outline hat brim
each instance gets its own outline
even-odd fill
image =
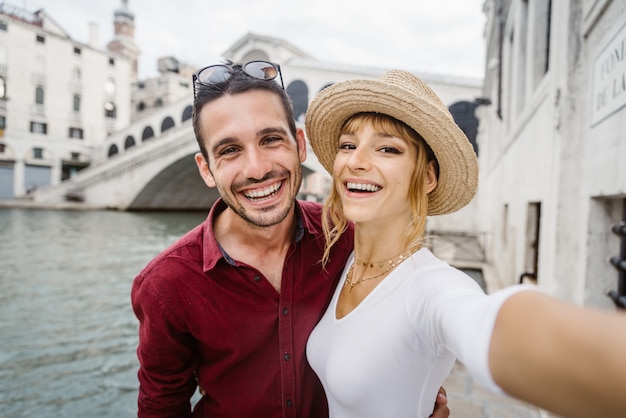
[[[437,215],[455,212],[469,203],[475,194],[478,182],[478,165],[474,149],[463,132],[454,121],[447,108],[432,91],[426,86],[430,94],[418,95],[400,86],[377,80],[350,80],[331,85],[318,93],[307,111],[305,124],[307,136],[314,152],[325,169],[332,175],[334,160],[338,150],[338,142],[341,130],[346,120],[355,113],[370,112],[385,114],[403,122],[412,128],[422,136],[434,153],[439,165],[439,175],[437,187],[429,194],[428,215]]]

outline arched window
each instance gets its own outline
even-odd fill
[[[73,80],[77,82],[81,80],[81,72],[80,68],[76,67],[74,67],[73,70]]]
[[[174,121],[171,117],[167,116],[163,121],[161,125],[161,133],[162,133],[171,128],[175,126]]]
[[[133,137],[131,136],[127,136],[125,140],[124,147],[126,149],[128,149],[134,146],[135,146],[135,141]]]
[[[44,103],[44,91],[43,87],[39,86],[38,85],[35,89],[35,103],[38,104],[43,105]]]
[[[114,103],[110,101],[109,101],[105,103],[104,107],[105,113],[105,117],[110,118],[116,118],[116,107]]]
[[[0,77],[0,98],[6,98],[6,80],[4,77]]]
[[[294,112],[295,120],[303,120],[303,118],[306,113],[308,105],[308,87],[303,81],[299,80],[295,80],[288,85],[286,90],[291,99]]]
[[[76,112],[80,112],[81,104],[81,96],[77,94],[74,94],[73,97],[73,111]]]
[[[478,155],[477,133],[478,129],[479,121],[475,115],[475,110],[478,105],[476,102],[460,101],[453,104],[448,108],[454,120],[459,127],[465,134],[472,145],[477,155]]]
[[[145,128],[142,134],[142,141],[145,141],[153,137],[154,137],[154,133],[153,129],[149,126]]]
[[[192,112],[193,114],[192,106],[190,105],[186,107],[185,108],[183,112],[181,122],[183,122],[187,120],[192,118]]]
[[[111,157],[117,154],[118,154],[119,151],[117,146],[116,144],[112,144],[109,148],[108,153],[108,157]]]

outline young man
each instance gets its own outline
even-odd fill
[[[188,233],[152,261],[135,279],[132,290],[132,304],[139,321],[139,417],[180,417],[328,417],[327,402],[319,380],[308,364],[304,353],[308,337],[327,305],[353,244],[351,231],[345,234],[334,250],[324,270],[320,263],[324,248],[320,205],[296,200],[302,177],[301,164],[306,158],[305,133],[296,127],[290,101],[284,90],[279,67],[271,62],[254,61],[242,66],[230,63],[206,67],[194,75],[194,131],[201,151],[195,158],[200,174],[208,186],[217,188],[222,197],[212,207],[206,221]],[[433,417],[448,417],[445,396],[441,396]],[[190,400],[198,384],[204,394],[191,413]],[[280,76],[281,86],[274,81]]]

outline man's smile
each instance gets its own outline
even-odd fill
[[[245,197],[252,201],[257,202],[269,198],[273,196],[281,189],[283,182],[277,182],[269,186],[259,189],[249,190],[242,192]]]

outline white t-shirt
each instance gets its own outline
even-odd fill
[[[428,249],[423,248],[393,270],[352,312],[340,319],[336,319],[336,306],[339,293],[345,281],[348,268],[353,261],[353,254],[349,259],[337,289],[324,316],[312,332],[307,345],[307,357],[324,386],[328,399],[331,418],[427,417],[432,414],[437,393],[458,358],[478,383],[497,393],[503,393],[493,380],[488,367],[488,350],[497,312],[504,301],[515,292],[535,287],[518,285],[487,295],[472,278],[435,257]]]

